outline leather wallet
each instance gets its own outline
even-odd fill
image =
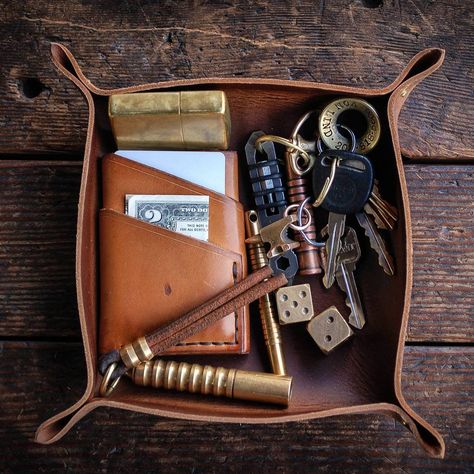
[[[238,282],[246,275],[246,264],[243,206],[233,199],[145,165],[112,154],[103,157],[102,174],[103,208],[99,211],[100,245],[100,300],[99,353],[104,353],[133,341],[142,335],[173,320]],[[125,194],[209,195],[209,241],[205,242],[146,223],[124,214]],[[166,352],[168,354],[223,353],[247,353],[249,348],[248,306],[245,306]],[[236,179],[232,172],[228,180],[234,184]],[[235,185],[231,185],[228,190],[235,195]],[[236,169],[231,163],[230,170]]]
[[[444,58],[444,50],[428,49],[416,54],[391,85],[377,89],[283,80],[230,78],[222,79],[193,79],[147,84],[112,90],[99,89],[86,78],[70,51],[60,44],[52,44],[52,59],[57,68],[81,90],[89,105],[89,119],[78,213],[76,274],[79,312],[88,372],[87,388],[82,398],[72,406],[43,423],[37,430],[36,440],[41,443],[51,443],[61,438],[76,422],[93,409],[104,406],[133,410],[151,414],[193,420],[242,423],[269,423],[305,420],[338,415],[359,414],[387,414],[404,424],[413,434],[418,443],[433,457],[444,457],[444,440],[433,427],[413,411],[404,399],[401,387],[403,352],[408,320],[413,267],[411,229],[408,196],[400,150],[397,125],[402,106],[416,85],[440,67]],[[351,342],[327,357],[318,353],[306,332],[283,327],[284,347],[289,374],[294,378],[293,396],[288,408],[276,408],[269,405],[191,396],[187,394],[163,391],[158,393],[122,381],[109,398],[100,398],[97,393],[101,378],[97,369],[98,351],[98,280],[99,256],[97,251],[99,235],[97,219],[100,207],[99,160],[106,154],[111,152],[112,134],[106,118],[107,99],[111,94],[174,89],[191,90],[203,88],[225,90],[229,102],[232,124],[231,149],[242,150],[250,133],[256,129],[288,137],[292,126],[303,113],[340,95],[364,97],[375,106],[381,117],[384,132],[378,146],[381,161],[374,164],[386,198],[398,206],[399,221],[389,243],[397,264],[397,271],[394,277],[385,276],[372,255],[358,265],[359,290],[364,301],[368,325]],[[192,357],[192,361],[252,370],[268,370],[261,352],[253,349],[247,356],[233,357],[229,360],[217,355]],[[326,308],[336,300],[334,292],[324,290],[318,278],[306,277],[302,280],[312,284],[315,312]],[[252,330],[251,339],[258,340],[259,332]],[[252,324],[259,325],[258,318],[251,318]]]

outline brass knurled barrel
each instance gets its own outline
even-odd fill
[[[299,273],[303,275],[312,275],[321,273],[321,265],[319,252],[318,248],[312,246],[306,242],[299,232],[295,232],[293,237],[296,241],[300,242],[300,246],[295,251],[298,257],[299,269]],[[309,180],[306,176],[299,176],[292,170],[289,157],[286,158],[287,179],[287,196],[289,204],[299,204],[311,195]],[[314,214],[312,206],[308,203],[305,207],[312,217],[312,223],[305,231],[306,235],[315,241],[317,233],[315,225]]]
[[[292,376],[279,376],[272,374],[200,365],[183,362],[169,361],[161,359],[156,359],[151,361],[143,363],[132,369],[130,376],[135,384],[143,386],[194,393],[269,403],[287,406],[291,397],[292,385]]]
[[[283,350],[281,333],[273,294],[267,294],[259,299],[259,308],[264,338],[273,374],[286,375],[287,371]],[[268,260],[263,243],[247,243],[251,270],[256,271],[268,264]],[[254,237],[260,233],[260,226],[257,211],[247,211],[245,217],[247,238]]]

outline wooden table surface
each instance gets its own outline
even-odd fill
[[[474,468],[474,369],[473,281],[474,271],[474,202],[473,10],[469,2],[344,0],[228,2],[68,1],[5,2],[1,10],[0,179],[0,389],[1,397],[0,472],[61,471],[256,472],[344,472],[472,472]],[[67,80],[59,76],[49,61],[49,42],[62,42],[74,52],[85,72],[98,86],[111,87],[178,78],[214,76],[247,76],[305,80],[374,87],[389,83],[417,50],[433,46],[446,48],[446,64],[411,95],[401,116],[400,133],[411,203],[414,246],[414,280],[412,304],[404,362],[403,385],[408,402],[440,431],[448,444],[445,461],[429,459],[403,427],[389,418],[356,416],[268,426],[224,425],[178,421],[119,411],[99,410],[86,417],[62,441],[47,447],[32,442],[37,424],[76,401],[85,388],[85,371],[75,297],[74,260],[76,214],[87,111],[79,92]]]

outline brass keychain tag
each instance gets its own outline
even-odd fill
[[[381,125],[379,117],[374,107],[365,100],[356,98],[340,98],[329,103],[323,110],[320,115],[319,122],[319,128],[320,136],[325,145],[330,149],[341,150],[349,150],[351,145],[349,140],[341,133],[338,127],[341,115],[346,112],[351,111],[355,111],[361,113],[361,119],[365,119],[366,125],[366,129],[362,136],[358,137],[356,143],[354,151],[357,153],[366,154],[374,148],[380,139],[381,131]]]

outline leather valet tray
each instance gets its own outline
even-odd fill
[[[79,202],[77,229],[76,272],[78,306],[87,368],[87,386],[83,397],[74,405],[43,423],[36,432],[36,441],[47,444],[57,441],[83,416],[97,407],[105,406],[137,411],[150,414],[192,420],[243,423],[270,423],[305,420],[338,415],[384,413],[398,420],[410,430],[420,445],[433,457],[444,457],[444,443],[439,433],[409,407],[401,391],[402,360],[409,312],[413,262],[409,205],[397,129],[399,113],[406,99],[418,83],[441,66],[444,56],[442,49],[427,49],[417,54],[392,84],[380,89],[367,89],[306,82],[263,79],[192,79],[141,85],[113,90],[98,89],[85,77],[70,51],[60,44],[52,44],[52,58],[56,67],[80,89],[89,104],[89,118]],[[351,341],[327,356],[320,353],[302,324],[282,327],[288,371],[293,377],[293,395],[288,408],[137,387],[128,381],[122,381],[108,398],[100,398],[98,394],[101,377],[97,370],[99,313],[98,288],[98,219],[101,192],[100,159],[115,149],[107,114],[108,96],[118,92],[178,90],[220,89],[226,92],[231,110],[232,130],[230,149],[238,151],[241,160],[246,140],[255,129],[288,137],[295,122],[303,113],[339,96],[356,96],[366,98],[376,107],[382,122],[382,134],[373,163],[384,197],[399,208],[399,222],[389,237],[388,247],[395,260],[396,274],[392,277],[386,276],[378,265],[375,253],[370,250],[366,239],[361,239],[362,257],[358,264],[356,277],[368,323]],[[251,317],[251,349],[249,355],[173,356],[192,362],[268,372],[258,317],[254,312]],[[323,288],[320,275],[297,280],[311,284],[315,315],[333,304],[347,317],[342,294],[334,287],[329,290]],[[244,197],[249,195],[248,189],[241,189],[241,200],[247,209],[249,204]],[[241,176],[247,176],[244,161],[241,162]]]

